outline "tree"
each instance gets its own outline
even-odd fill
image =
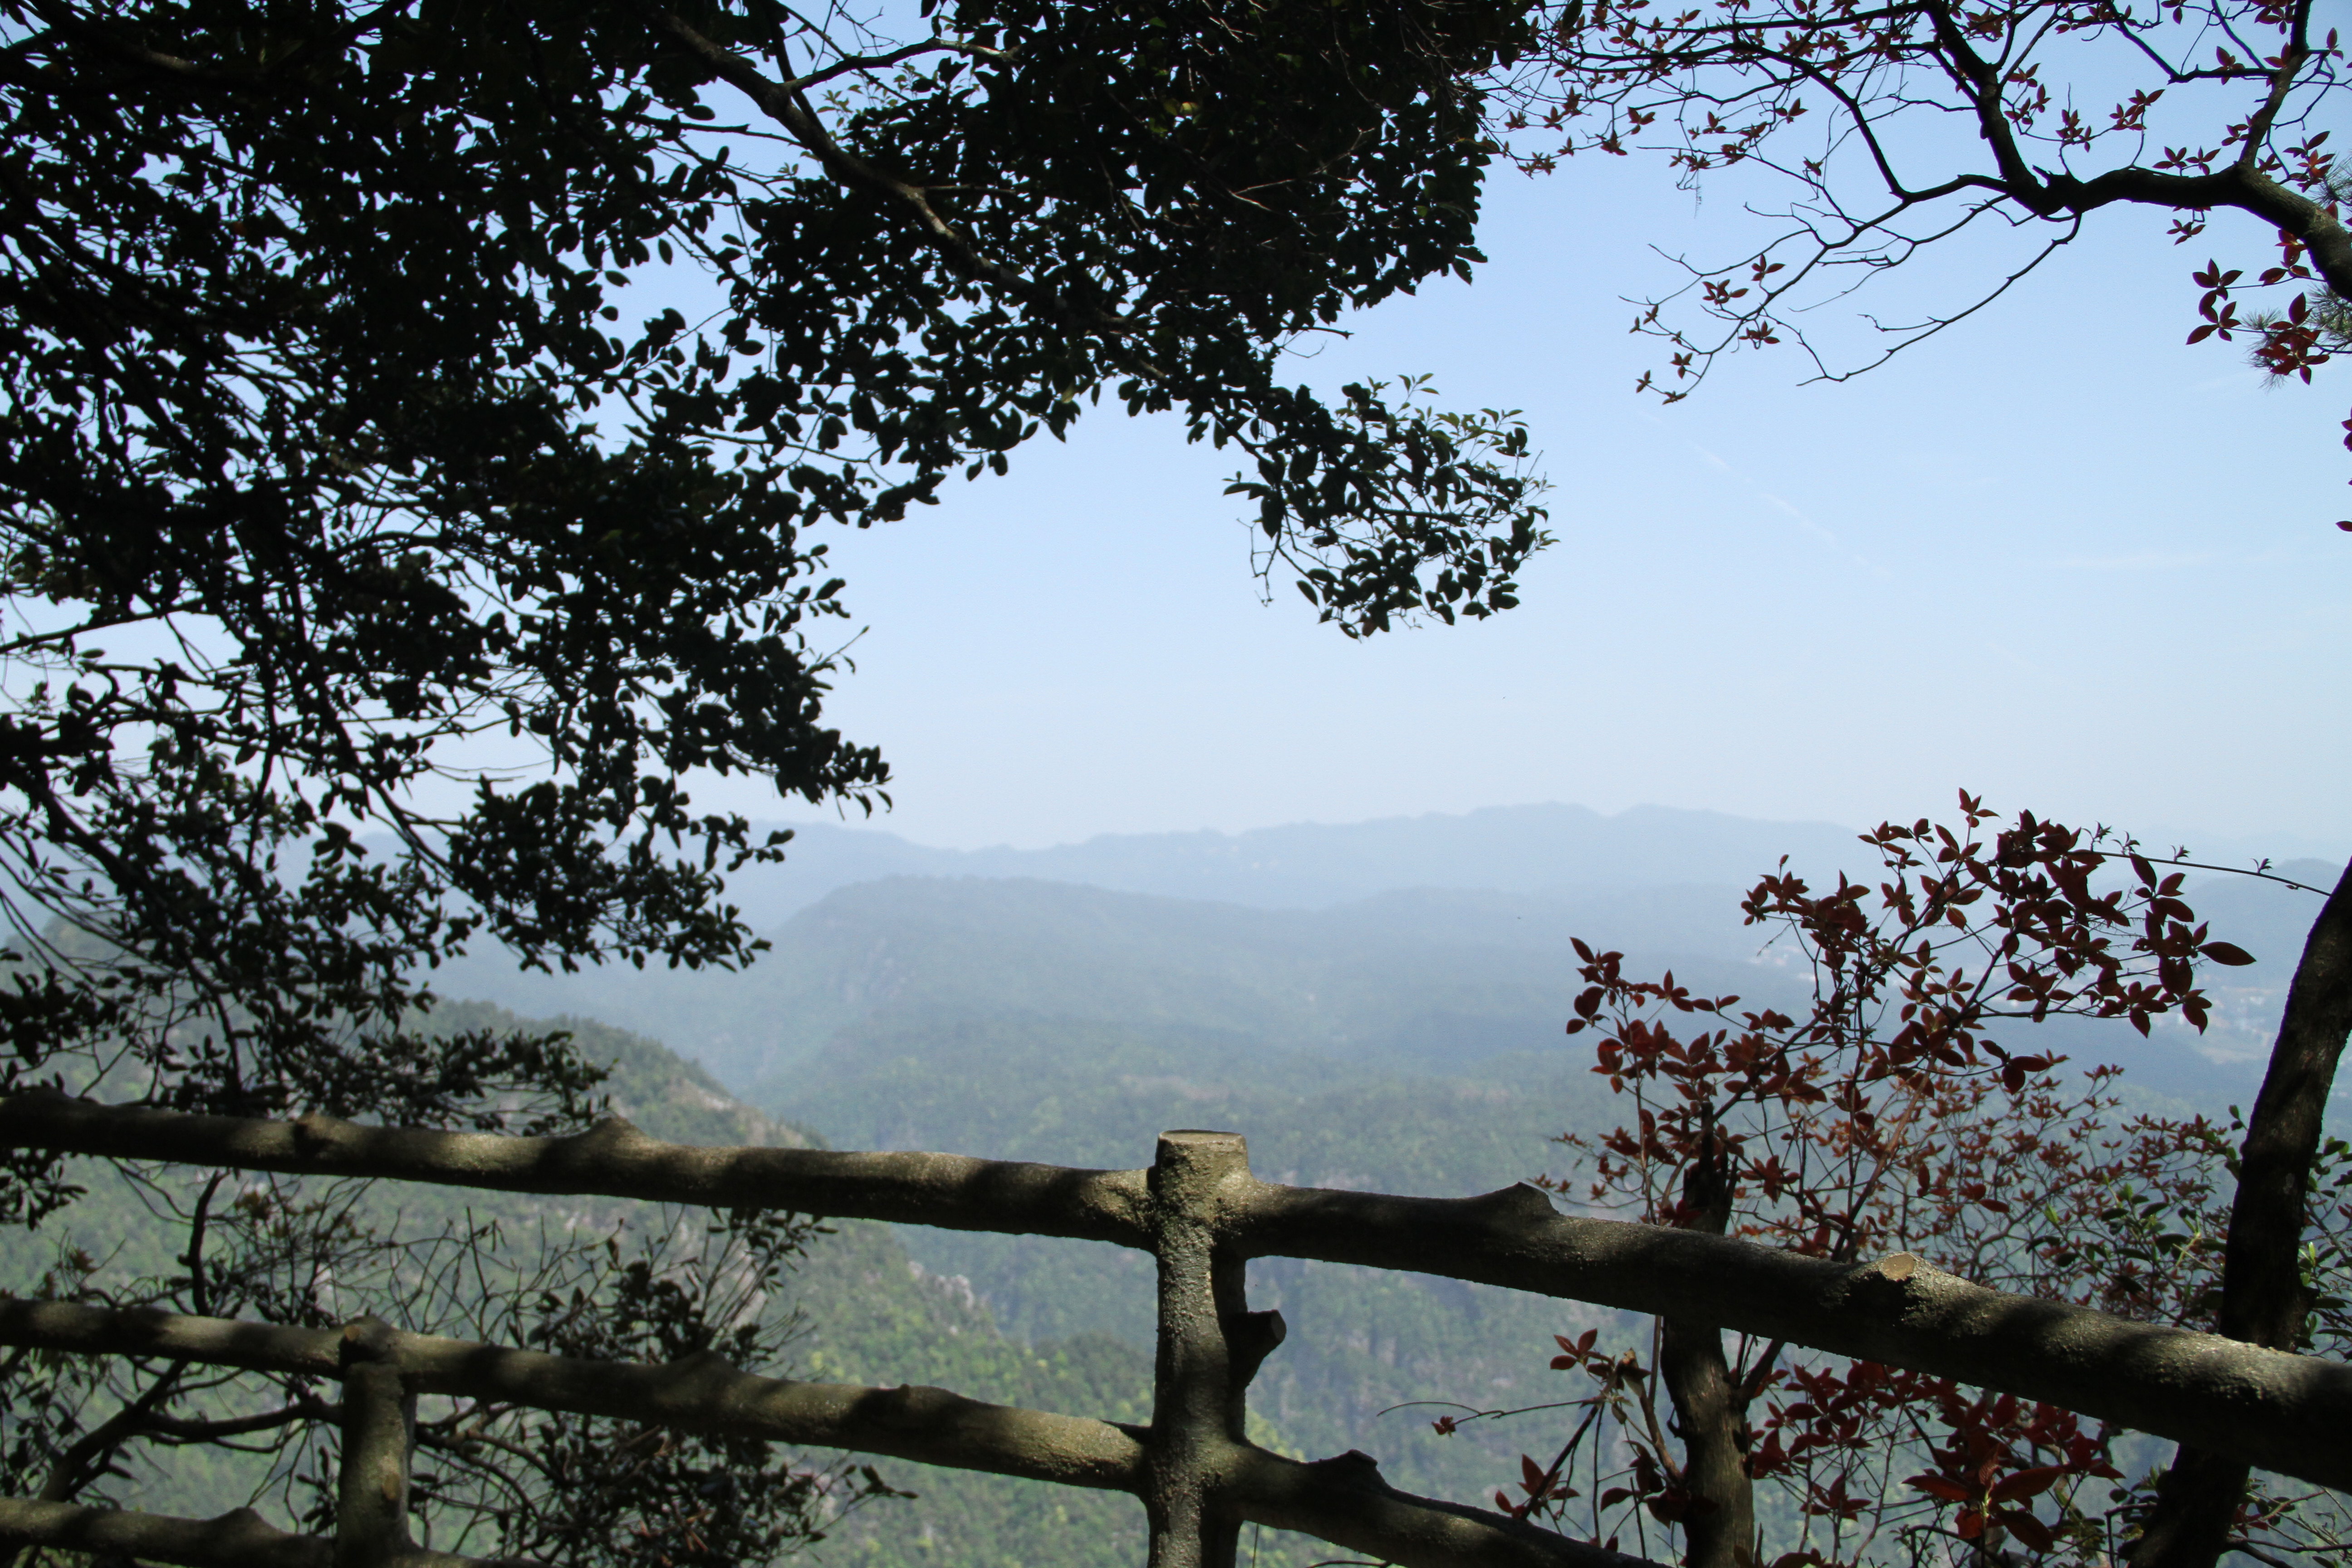
[[[1508,607],[1517,565],[1546,541],[1525,431],[1505,414],[1451,415],[1371,384],[1327,402],[1282,380],[1285,345],[1427,278],[1469,270],[1485,150],[1477,79],[1527,41],[1517,8],[1479,0],[1358,9],[1175,0],[1115,8],[988,0],[935,6],[903,37],[762,0],[643,7],[571,0],[508,5],[0,0],[0,537],[9,675],[0,726],[0,869],[10,927],[2,1092],[42,1082],[181,1109],[488,1126],[577,1121],[594,1100],[599,1067],[561,1034],[434,1026],[430,967],[474,942],[503,942],[525,963],[740,964],[759,946],[725,899],[726,876],[783,847],[690,798],[694,771],[752,772],[810,801],[883,799],[887,765],[823,722],[846,606],[821,529],[887,523],[1100,401],[1182,414],[1191,437],[1236,447],[1263,555],[1346,634]],[[75,1195],[55,1163],[32,1159],[0,1182],[0,1208],[29,1224]],[[631,283],[684,279],[709,304],[628,321]],[[166,1377],[129,1397],[159,1422],[177,1385]]]
[[[2310,308],[2352,293],[2352,254],[2323,114],[2344,88],[2336,32],[2313,38],[2310,0],[2224,0],[2142,6],[2103,0],[1894,0],[1888,4],[1722,0],[1669,14],[1641,0],[1570,0],[1545,12],[1545,43],[1512,82],[1504,124],[1523,166],[1543,172],[1578,153],[1664,153],[1687,189],[1711,178],[1787,184],[1794,194],[1765,213],[1774,229],[1763,244],[1725,263],[1688,264],[1685,289],[1647,307],[1635,325],[1669,344],[1671,382],[1643,381],[1671,403],[1689,394],[1722,353],[1794,342],[1822,378],[1844,379],[1973,314],[2077,236],[2092,213],[2122,204],[2173,209],[2176,245],[2201,237],[2213,211],[2242,212],[2276,232],[2282,258],[2258,282],[2319,296],[2255,329],[2265,364],[2302,377],[2326,358]],[[1809,341],[1799,317],[1969,229],[2001,225],[2027,232],[2023,258],[1975,296],[1903,325],[1871,321],[1883,342],[1856,365],[1831,362]],[[2192,342],[2252,328],[2230,297],[2242,272],[2208,263]]]
[[[2249,340],[2255,360],[2276,377],[2305,381],[2342,346],[2343,300],[2352,297],[2352,248],[2325,115],[2345,89],[2336,32],[2315,37],[2310,0],[2222,0],[2139,6],[2118,0],[1727,0],[1669,9],[1641,0],[1567,0],[1544,11],[1544,43],[1512,80],[1502,126],[1523,166],[1544,171],[1576,153],[1663,153],[1684,184],[1754,180],[1789,193],[1764,210],[1775,226],[1764,242],[1727,261],[1689,264],[1683,291],[1649,303],[1634,325],[1664,340],[1671,375],[1642,380],[1671,403],[1689,395],[1723,353],[1794,342],[1822,378],[1844,379],[1972,315],[2075,236],[2093,213],[2126,203],[2176,210],[2175,244],[2201,237],[2213,213],[2243,213],[2275,234],[2280,254],[2253,279],[2212,258],[2191,275],[2200,296],[2189,342]],[[2301,1333],[2300,1241],[2325,1104],[2352,1019],[2352,869],[2321,912],[2294,979],[2271,1069],[2245,1129],[2219,1319],[2222,1332],[2277,1347]],[[1877,344],[1851,363],[1807,338],[1801,316],[1967,230],[2005,226],[2030,241],[1972,297],[1893,325],[1873,321]],[[2220,1551],[2247,1480],[2244,1468],[2185,1450],[2168,1472],[2163,1500],[2132,1553],[2138,1568],[2205,1568]],[[2292,298],[2242,317],[2239,295],[2250,288]]]
[[[1596,1070],[1630,1100],[1630,1120],[1600,1139],[1569,1138],[1582,1169],[1554,1190],[1655,1224],[1759,1238],[1812,1257],[1942,1268],[1979,1283],[2179,1326],[2213,1328],[2231,1223],[2226,1194],[2239,1127],[2125,1110],[2110,1068],[2069,1086],[2053,1076],[2061,1058],[2003,1047],[1995,1034],[2061,1016],[2127,1020],[2142,1032],[2168,1011],[2201,1028],[2208,1010],[2193,965],[2252,962],[2241,948],[2210,939],[2180,895],[2186,874],[2106,834],[2085,834],[2023,814],[2007,827],[1965,795],[1958,827],[1883,826],[1869,837],[1886,879],[1817,890],[1784,869],[1757,883],[1742,909],[1811,974],[1811,1004],[1798,1017],[1625,974],[1620,954],[1578,946],[1586,982],[1569,1032],[1600,1031]],[[1545,1513],[1599,1540],[1679,1528],[1688,1562],[1706,1568],[1980,1558],[2007,1547],[2090,1563],[2112,1561],[2147,1523],[2150,1496],[2123,1482],[2111,1432],[2084,1429],[2070,1412],[1741,1335],[1729,1357],[1713,1324],[1660,1321],[1647,1352],[1563,1338],[1552,1366],[1589,1383],[1566,1406],[1582,1416],[1550,1458],[1526,1458],[1515,1510]],[[2232,1521],[2229,1542],[2273,1562],[2342,1552],[2341,1518],[2293,1495],[2264,1498]],[[2322,1311],[2292,1345],[2342,1352],[2349,1230],[2340,1197],[2315,1202],[2305,1279]],[[2320,1168],[2333,1190],[2352,1179],[2351,1150],[2331,1142]]]
[[[81,7],[39,0],[7,7],[6,437],[0,469],[14,659],[0,836],[23,949],[46,958],[14,987],[15,1082],[103,1037],[173,1104],[360,1110],[443,1121],[494,1087],[528,1082],[576,1096],[547,1050],[478,1039],[436,1047],[398,1024],[422,995],[410,971],[477,938],[505,942],[527,962],[740,963],[750,938],[721,900],[726,868],[774,852],[733,820],[697,813],[678,781],[694,768],[759,771],[809,799],[876,799],[885,765],[821,724],[827,625],[845,613],[816,525],[887,522],[1112,389],[1130,409],[1181,408],[1195,436],[1241,447],[1268,550],[1297,563],[1325,616],[1362,634],[1416,612],[1486,614],[1511,602],[1510,572],[1541,540],[1522,432],[1494,418],[1437,416],[1360,386],[1334,408],[1277,380],[1286,340],[1474,258],[1479,100],[1464,80],[1511,45],[1510,11],[1445,4],[1349,21],[1312,9],[964,7],[891,48],[766,5],[653,13],[583,3],[500,8]],[[623,332],[621,289],[661,260],[709,280],[716,313],[695,328],[675,308]],[[54,918],[101,945],[69,953],[40,923]]]

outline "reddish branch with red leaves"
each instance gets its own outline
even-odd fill
[[[1784,865],[1747,895],[1745,916],[1811,972],[1811,1005],[1800,1017],[1625,974],[1623,954],[1576,944],[1585,983],[1568,1032],[1597,1034],[1595,1068],[1628,1103],[1629,1119],[1600,1138],[1565,1137],[1583,1168],[1553,1190],[1655,1224],[1729,1233],[1842,1261],[1900,1253],[1982,1283],[2172,1324],[2213,1326],[2238,1128],[2127,1110],[2115,1068],[2063,1079],[2054,1052],[2012,1050],[1993,1037],[2061,1016],[2126,1020],[2141,1033],[2172,1013],[2201,1030],[2210,1011],[2197,963],[2248,964],[2243,950],[2212,937],[2183,898],[2184,870],[2154,863],[2126,840],[2021,816],[2007,824],[1964,793],[1958,826],[1885,825],[1864,838],[1882,860],[1882,879],[1816,890]],[[1729,1355],[1711,1326],[1659,1320],[1634,1347],[1562,1336],[1551,1365],[1581,1384],[1558,1405],[1576,1417],[1548,1458],[1529,1454],[1499,1506],[1651,1556],[1675,1533],[1696,1568],[1938,1561],[1980,1564],[1999,1552],[2103,1563],[2121,1556],[2150,1499],[2123,1473],[2113,1432],[2085,1429],[2073,1414],[1916,1373],[1740,1338]],[[2252,1496],[2232,1542],[2279,1561],[2342,1549],[2334,1524],[2312,1498]],[[2334,1142],[2326,1153],[2335,1189],[2314,1206],[2317,1332],[2331,1344],[2347,1324],[2326,1285],[2342,1274],[2352,1152]]]
[[[2352,255],[2326,121],[2347,86],[2336,31],[2313,32],[2310,0],[1714,0],[1689,5],[1644,0],[1553,0],[1539,44],[1504,86],[1498,132],[1524,169],[1546,173],[1577,153],[1664,155],[1683,187],[1732,195],[1769,225],[1760,240],[1719,261],[1683,261],[1684,288],[1645,303],[1633,329],[1664,340],[1668,364],[1640,383],[1672,403],[1690,395],[1722,353],[1790,342],[1801,348],[1822,378],[1843,380],[1977,312],[2075,237],[2092,214],[2120,204],[2171,209],[2176,245],[2200,237],[2216,211],[2252,217],[2249,237],[2276,237],[2280,258],[2252,284],[2211,261],[2194,279],[2203,296],[2191,342],[2252,331],[2256,361],[2276,375],[2302,378],[2346,346]],[[1866,316],[1873,342],[1857,354],[1808,336],[1809,313],[1908,262],[1921,249],[1978,229],[2012,234],[2017,241],[1962,298],[1893,321]],[[2276,310],[2241,316],[2231,291],[2241,286],[2292,289]]]

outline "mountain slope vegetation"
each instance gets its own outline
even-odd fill
[[[701,1143],[826,1142],[835,1147],[929,1149],[1099,1167],[1148,1164],[1158,1131],[1202,1125],[1245,1132],[1263,1179],[1450,1196],[1489,1190],[1562,1164],[1549,1139],[1618,1120],[1585,1050],[1559,1033],[1577,991],[1571,938],[1627,950],[1634,970],[1673,969],[1691,987],[1785,1006],[1807,982],[1740,924],[1735,881],[1564,887],[1530,853],[1516,888],[1393,887],[1314,910],[1181,898],[1073,881],[904,874],[836,887],[770,930],[774,949],[742,974],[618,971],[524,980],[483,961],[444,971],[439,988],[561,1013],[590,1058],[613,1066],[612,1106],[658,1136]],[[1132,1421],[1150,1408],[1152,1273],[1149,1258],[1092,1244],[845,1224],[817,1240],[792,1279],[797,1374],[859,1382],[937,1384],[982,1398]],[[1490,1422],[1440,1438],[1430,1426],[1440,1411],[1537,1405],[1567,1391],[1545,1367],[1552,1333],[1632,1331],[1616,1315],[1415,1276],[1264,1259],[1252,1268],[1252,1304],[1280,1308],[1292,1330],[1252,1390],[1261,1440],[1308,1458],[1361,1448],[1401,1487],[1461,1500],[1482,1497],[1515,1471],[1519,1433]],[[824,1555],[876,1568],[920,1563],[1089,1568],[1140,1560],[1141,1512],[1131,1500],[893,1464],[884,1473],[919,1498],[873,1505],[837,1522]],[[2218,1026],[2209,1037],[2052,1027],[2032,1046],[2128,1063],[2132,1082],[2211,1108],[2245,1093],[2300,941],[2307,895],[2236,879],[2204,879],[2192,893],[2201,914],[2263,961],[2216,993]],[[1179,879],[1171,866],[1230,893],[1274,872],[1252,865],[1209,876],[1237,840],[1169,835],[1020,863],[1023,869]],[[1251,845],[1284,874],[1380,836],[1305,830]],[[453,1194],[411,1190],[384,1198],[404,1224],[450,1224]],[[217,1500],[220,1476],[152,1475],[152,1506]],[[127,1267],[140,1255],[136,1220],[119,1204],[76,1219],[99,1226]],[[1385,824],[1391,868],[1463,833]],[[522,1021],[485,1002],[443,1005],[451,1028],[506,1028]],[[18,1289],[48,1254],[19,1235],[0,1267]],[[1271,1538],[1253,1543],[1262,1568],[1317,1560],[1316,1547]],[[651,1223],[613,1206],[563,1223]],[[1461,877],[1492,872],[1492,847],[1462,856]],[[1731,833],[1685,862],[1751,847]],[[538,1222],[550,1205],[515,1199],[513,1223]]]

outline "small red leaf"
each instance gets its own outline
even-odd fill
[[[1930,1495],[1949,1501],[1968,1501],[1973,1494],[1969,1489],[1943,1477],[1924,1475],[1909,1479],[1907,1484]]]
[[[2006,1527],[2021,1541],[2036,1552],[2047,1552],[2054,1543],[2053,1534],[2042,1521],[2031,1514],[2019,1510],[2010,1510],[1997,1516],[1997,1521]]]
[[[2046,1490],[2066,1473],[2063,1467],[2041,1467],[2021,1471],[2004,1479],[1993,1487],[1990,1494],[1993,1500],[2003,1502],[2013,1501],[2035,1496]]]

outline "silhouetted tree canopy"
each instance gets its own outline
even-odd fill
[[[1285,345],[1429,277],[1468,272],[1486,143],[1475,80],[1524,43],[1517,7],[1468,0],[1364,7],[1163,0],[1111,7],[990,0],[932,7],[906,37],[759,0],[647,7],[569,0],[495,4],[0,3],[0,558],[6,573],[0,856],[16,933],[0,1089],[52,1079],[181,1107],[485,1121],[572,1113],[594,1079],[557,1039],[418,1028],[423,970],[470,942],[504,942],[530,963],[740,963],[755,945],[722,894],[728,871],[782,850],[688,798],[690,771],[758,773],[809,801],[873,802],[887,765],[823,721],[847,609],[822,530],[888,522],[1099,402],[1181,414],[1192,437],[1236,449],[1265,573],[1284,572],[1348,634],[1508,606],[1516,568],[1544,539],[1524,431],[1507,415],[1435,413],[1417,383],[1353,386],[1328,403],[1285,380]],[[18,1182],[19,1212],[57,1194]]]

